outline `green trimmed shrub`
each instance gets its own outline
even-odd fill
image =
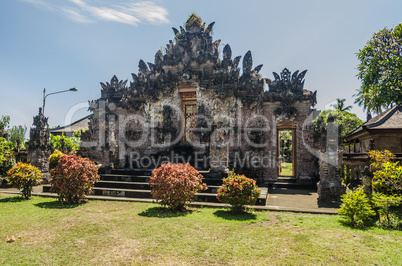
[[[402,225],[402,197],[395,195],[386,195],[378,193],[374,193],[372,198],[374,205],[377,209],[380,216],[380,218],[378,222],[381,226],[396,229],[400,229]]]
[[[169,162],[154,170],[152,173],[149,183],[151,190],[152,196],[164,206],[168,206],[173,211],[183,211],[186,203],[192,201],[199,190],[206,190],[207,188],[206,184],[202,182],[202,177],[196,169],[189,164],[173,164]]]
[[[376,214],[375,213],[370,203],[370,199],[366,196],[362,187],[354,191],[348,192],[340,197],[342,202],[340,209],[338,211],[345,219],[345,223],[354,226],[362,227],[366,225],[372,221],[372,217]]]
[[[226,179],[224,177],[222,187],[218,189],[217,199],[222,202],[230,204],[233,212],[238,213],[244,212],[244,205],[254,205],[260,196],[260,192],[257,188],[255,180],[245,177],[247,176],[235,174],[233,170]]]
[[[398,162],[392,163],[394,162],[385,162],[382,166],[382,168],[374,172],[372,183],[373,191],[381,193],[388,195],[402,195],[402,166],[400,166]]]
[[[30,199],[32,191],[33,186],[41,184],[42,178],[42,174],[38,168],[29,164],[19,162],[12,168],[8,172],[8,178],[7,176],[8,183],[18,189],[21,189],[22,196],[26,198],[26,199]]]
[[[64,154],[60,151],[56,149],[50,156],[49,159],[49,170],[51,170],[57,167],[60,161],[60,159]]]
[[[92,189],[95,183],[99,180],[98,169],[94,163],[88,159],[80,157],[76,155],[62,155],[58,165],[51,172],[52,177],[50,180],[51,188],[51,192],[56,192],[59,196],[59,202],[66,204],[77,204],[81,202],[86,195],[90,195],[93,191]]]
[[[375,172],[379,170],[382,170],[385,163],[391,162],[393,156],[394,157],[396,156],[393,154],[388,150],[382,150],[380,151],[376,150],[372,150],[367,154],[369,154],[370,162],[370,166],[373,172]]]

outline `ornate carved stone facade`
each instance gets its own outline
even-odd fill
[[[291,129],[294,135],[294,176],[300,180],[311,181],[318,173],[318,165],[314,156],[309,150],[314,148],[311,121],[312,108],[316,102],[316,94],[303,88],[306,71],[292,73],[285,68],[280,75],[274,73],[274,81],[260,76],[261,64],[253,68],[253,59],[250,50],[244,55],[240,69],[241,55],[233,58],[230,44],[225,45],[220,53],[220,40],[213,40],[212,33],[214,22],[207,26],[199,17],[192,15],[180,30],[173,28],[174,40],[170,40],[165,49],[157,51],[153,62],[146,63],[140,59],[138,73],[132,75],[133,81],[128,84],[114,76],[110,82],[102,83],[101,98],[90,102],[90,109],[93,113],[88,131],[83,136],[82,152],[105,166],[111,166],[149,168],[156,167],[164,161],[184,158],[200,168],[221,172],[234,168],[264,182],[278,177],[278,130]],[[264,91],[265,83],[270,88]]]

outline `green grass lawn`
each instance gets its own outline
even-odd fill
[[[361,264],[400,265],[402,261],[402,232],[376,228],[354,229],[340,224],[338,216],[287,213],[279,212],[256,212],[238,216],[231,215],[226,209],[204,208],[192,208],[190,212],[177,214],[166,213],[156,204],[109,201],[94,201],[78,206],[62,206],[53,198],[34,197],[28,202],[20,197],[0,194],[0,264],[50,264],[54,265],[65,264],[71,265],[86,264],[170,264],[218,265],[227,264],[261,265],[284,264]],[[7,237],[17,237],[15,242],[7,243]]]
[[[293,174],[292,163],[288,163],[282,162],[281,165],[281,170],[280,175],[285,176],[293,176]]]

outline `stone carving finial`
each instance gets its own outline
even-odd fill
[[[281,119],[282,118],[292,119],[298,114],[298,110],[293,106],[295,102],[300,101],[309,101],[313,107],[316,103],[316,95],[317,91],[313,92],[303,89],[304,85],[304,77],[307,71],[306,69],[300,73],[296,71],[292,74],[286,67],[280,74],[280,75],[274,72],[273,73],[275,79],[272,81],[269,79],[265,79],[269,86],[269,90],[264,92],[263,101],[268,102],[281,102],[283,107],[280,107],[275,110],[275,114]]]
[[[154,63],[156,67],[160,67],[162,65],[163,61],[163,55],[161,50],[158,50],[156,54],[155,55]]]
[[[330,112],[327,118],[327,123],[334,123],[334,117]]]
[[[123,81],[119,81],[115,74],[111,79],[110,83],[108,82],[106,82],[106,84],[102,82],[100,82],[102,88],[101,93],[101,98],[107,98],[120,97],[125,88],[127,81],[128,80]]]
[[[234,58],[233,61],[234,64],[236,68],[237,68],[241,58],[241,56],[238,56]]]
[[[257,74],[258,72],[259,74],[259,72],[261,69],[263,65],[264,64],[261,64],[257,66],[254,68],[254,70]]]
[[[216,22],[213,22],[209,24],[206,30],[206,33],[209,33],[213,31],[213,27],[215,23]]]
[[[146,63],[141,59],[139,62],[138,69],[139,67],[139,72],[143,73],[144,75],[148,70],[148,68]]]
[[[229,44],[228,45],[227,43],[223,49],[223,61],[227,61],[231,59],[232,53],[232,52],[231,48]]]
[[[268,80],[269,89],[272,91],[276,91],[279,92],[285,90],[289,90],[293,92],[298,94],[302,94],[304,85],[304,77],[307,71],[307,70],[302,71],[299,75],[299,71],[295,71],[292,76],[291,73],[286,67],[281,73],[280,75],[274,72],[273,73],[275,80],[273,81]]]
[[[175,27],[172,27],[172,31],[173,30],[175,36],[180,33]]]
[[[41,129],[45,129],[48,124],[48,118],[43,115],[42,111],[42,107],[39,107],[39,111],[38,115],[33,118],[33,125],[36,129],[41,130]]]
[[[248,51],[245,55],[243,59],[243,75],[246,74],[246,75],[251,73],[252,65],[253,63],[252,58],[251,51]]]
[[[185,24],[184,25],[186,30],[191,32],[194,31],[200,31],[201,28],[203,28],[203,23],[204,23],[200,16],[193,12],[189,17]]]

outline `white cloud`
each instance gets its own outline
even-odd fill
[[[50,4],[49,4],[44,0],[20,0],[20,1],[32,4],[39,8],[43,8],[52,9]]]
[[[118,22],[134,25],[135,25],[141,21],[137,18],[127,13],[122,12],[115,9],[109,8],[91,6],[80,0],[70,0],[73,2],[78,6],[85,10],[91,14],[99,19]]]
[[[69,8],[60,8],[60,9],[64,15],[68,17],[70,19],[76,22],[83,23],[90,23],[94,21],[84,15],[82,15],[79,11]]]
[[[109,6],[97,4],[88,4],[88,0],[71,0],[68,2],[64,1],[44,0],[21,0],[21,1],[32,4],[38,7],[45,8],[52,11],[61,12],[70,19],[76,22],[83,23],[89,23],[97,20],[112,21],[132,25],[137,25],[144,22],[155,23],[169,23],[168,12],[164,7],[159,6],[152,2],[148,1],[123,3],[119,5]]]
[[[128,4],[127,7],[123,7],[123,9],[127,12],[131,12],[139,17],[148,21],[152,23],[169,23],[169,20],[167,19],[168,11],[164,8],[156,5],[152,2],[147,1],[143,2]]]

